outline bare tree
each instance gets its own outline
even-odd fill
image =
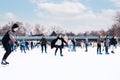
[[[45,30],[44,26],[40,26],[40,24],[36,24],[35,27],[34,33],[38,35],[39,34],[43,34]]]
[[[106,31],[102,29],[102,30],[99,31],[99,35],[104,36],[106,35]]]
[[[2,26],[2,28],[0,30],[0,36],[3,36],[9,29],[10,31],[10,25],[9,27],[7,23],[6,25]]]
[[[114,19],[115,23],[111,26],[113,27],[106,32],[108,32],[110,36],[117,35],[115,36],[120,36],[120,11],[116,12],[116,14]]]
[[[61,33],[65,33],[63,29],[61,27],[57,26],[54,26],[50,27],[50,29],[48,31],[50,35],[52,32],[58,33],[56,34]]]
[[[120,23],[120,11],[117,11],[115,17],[115,19],[114,20],[118,22],[116,23]]]
[[[100,34],[96,31],[91,31],[89,35],[92,36],[98,36]]]

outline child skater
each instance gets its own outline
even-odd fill
[[[6,65],[10,63],[6,61],[6,60],[12,51],[11,48],[10,44],[11,40],[13,42],[15,42],[14,35],[16,31],[17,31],[19,27],[18,24],[13,24],[11,30],[8,30],[4,36],[3,35],[2,42],[3,46],[6,52],[5,53],[2,59],[1,63],[2,65]]]

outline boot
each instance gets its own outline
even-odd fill
[[[1,64],[4,65],[10,64],[8,63],[10,62],[6,62],[5,60],[2,60]]]

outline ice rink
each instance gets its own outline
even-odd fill
[[[83,52],[86,50],[79,47],[77,47],[77,52],[68,52],[68,49],[66,48],[63,49],[63,57],[61,57],[58,50],[57,56],[54,56],[54,49],[51,50],[49,46],[47,49],[47,54],[45,53],[41,53],[41,48],[36,48],[26,52],[28,53],[21,53],[18,47],[17,52],[12,52],[7,61],[10,63],[9,65],[5,66],[0,65],[0,80],[120,80],[120,48],[119,46],[116,50],[115,48],[115,54],[110,53],[110,55],[105,55],[103,51],[103,55],[97,55],[96,51],[96,47],[94,48],[90,47],[88,48],[88,52]],[[4,53],[4,49],[0,47],[0,59],[2,59]]]

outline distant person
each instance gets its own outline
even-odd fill
[[[29,50],[29,42],[27,41],[25,41],[26,46],[26,50],[30,51]]]
[[[71,51],[73,51],[73,44],[71,39],[72,38],[68,39],[68,49],[69,53]]]
[[[85,52],[88,52],[88,38],[86,38],[85,41]]]
[[[30,44],[31,46],[31,51],[34,47],[34,44],[32,40]]]
[[[104,41],[105,53],[108,54],[109,54],[108,50],[110,45],[110,41],[107,34],[106,37]]]
[[[5,53],[2,59],[2,60],[1,64],[4,65],[5,65],[9,64],[10,63],[6,61],[6,60],[12,51],[11,49],[10,42],[14,42],[13,43],[15,42],[14,35],[15,37],[15,32],[17,31],[19,27],[18,24],[13,24],[11,30],[8,30],[4,36],[3,35],[2,42],[3,46],[6,52]]]
[[[20,48],[22,54],[23,50],[25,54],[26,52],[26,42],[24,40],[20,42]]]
[[[47,51],[47,47],[46,44],[47,46],[47,41],[45,37],[45,35],[43,35],[41,41],[40,39],[41,48],[42,54],[44,49],[46,54],[47,53],[46,49]]]
[[[102,41],[100,36],[99,34],[97,41],[97,54],[102,54],[101,51],[101,43]]]
[[[58,37],[51,42],[51,48],[55,48],[54,47],[56,48],[55,52],[55,56],[56,56],[57,50],[60,49],[60,56],[63,56],[62,51],[63,46],[64,48],[64,43],[68,44],[67,43],[64,39],[63,39],[61,34],[59,34]]]
[[[117,42],[115,38],[115,36],[113,36],[110,41],[110,44],[112,49],[111,53],[115,53],[114,50],[115,46],[116,48]]]
[[[73,44],[73,51],[76,51],[76,39],[74,38],[71,40]]]

